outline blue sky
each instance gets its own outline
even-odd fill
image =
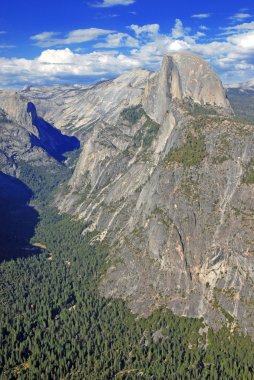
[[[173,51],[190,50],[201,55],[210,62],[225,83],[244,81],[254,78],[254,9],[253,0],[215,0],[211,1],[191,0],[71,0],[50,0],[36,1],[4,0],[1,4],[0,23],[0,87],[22,87],[26,85],[89,83],[119,75],[124,71],[142,67],[154,70],[159,68],[163,54]]]

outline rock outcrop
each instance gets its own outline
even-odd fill
[[[203,318],[214,327],[233,322],[254,335],[252,320],[254,313],[253,285],[254,281],[253,230],[252,226],[254,211],[252,201],[254,193],[253,182],[253,126],[235,120],[220,81],[204,61],[188,52],[165,57],[160,74],[152,73],[147,79],[142,95],[112,119],[94,121],[93,130],[88,130],[81,155],[69,184],[68,192],[59,193],[56,203],[61,211],[76,214],[90,225],[84,232],[97,231],[97,240],[107,239],[111,244],[110,266],[101,283],[100,292],[107,297],[121,297],[127,301],[132,311],[140,315],[147,315],[160,306],[168,307],[177,314]]]
[[[171,103],[173,99],[178,99],[182,101],[185,99],[190,99],[195,103],[202,105],[210,105],[217,108],[217,110],[227,114],[232,114],[232,109],[225,95],[225,91],[220,80],[209,64],[200,57],[188,52],[179,52],[171,54],[165,56],[162,63],[161,69],[158,74],[148,81],[143,102],[144,108],[148,114],[154,117],[157,122],[162,123],[165,118],[166,113],[169,111]]]
[[[253,230],[254,162],[253,125],[238,120],[234,117],[220,80],[206,62],[192,53],[175,53],[164,58],[160,72],[155,73],[139,69],[118,78],[88,87],[78,87],[28,88],[22,92],[22,98],[34,103],[40,116],[64,131],[79,137],[82,141],[82,151],[68,186],[62,185],[55,200],[55,205],[63,212],[67,212],[85,221],[87,226],[83,233],[94,231],[96,241],[107,239],[111,246],[108,270],[101,280],[100,293],[107,297],[120,297],[127,301],[133,312],[146,316],[160,306],[169,308],[179,315],[202,317],[215,328],[230,322],[233,328],[240,327],[254,336],[253,322],[254,310],[254,234]],[[14,112],[17,122],[23,118]]]
[[[114,125],[123,109],[140,104],[147,80],[154,75],[152,72],[142,69],[136,69],[115,79],[102,82],[92,86],[64,86],[42,87],[30,87],[20,92],[24,97],[35,104],[39,114],[45,119],[57,128],[70,135],[76,135],[82,142],[86,137],[87,131],[93,128],[94,124],[100,121]]]
[[[66,152],[79,148],[80,144],[76,137],[64,135],[53,126],[37,115],[36,107],[24,97],[16,92],[12,91],[0,91],[0,130],[1,134],[0,141],[0,170],[9,175],[17,175],[18,163],[25,162],[36,165],[47,165],[51,163],[55,160],[62,161],[66,158],[62,155]]]
[[[20,125],[7,114],[4,110],[0,108],[0,170],[6,174],[13,176],[18,176],[18,164],[21,162],[32,163],[39,166],[42,162],[46,165],[50,163],[50,158],[42,148],[33,145],[31,137],[37,138],[36,131],[33,127],[29,115],[24,114],[23,122],[27,117],[28,123],[27,127]],[[32,131],[36,133],[33,134]]]

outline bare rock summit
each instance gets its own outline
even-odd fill
[[[160,71],[152,79],[148,81],[145,91],[144,102],[144,107],[148,114],[154,117],[158,122],[162,122],[165,117],[166,112],[168,112],[173,99],[178,99],[182,101],[188,99],[201,105],[209,105],[215,107],[223,113],[229,114],[233,112],[226,96],[222,83],[217,75],[208,63],[200,57],[190,52],[178,52],[164,56]]]

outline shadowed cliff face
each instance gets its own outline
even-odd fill
[[[37,172],[41,172],[43,177],[44,170],[47,170],[45,177],[52,175],[57,175],[58,169],[63,166],[56,161],[65,161],[64,153],[79,148],[79,140],[75,137],[66,136],[41,118],[37,116],[36,109],[32,103],[28,103],[16,93],[7,93],[5,98],[0,92],[0,103],[8,112],[0,108],[0,219],[0,261],[36,253],[36,249],[29,246],[29,242],[34,233],[34,229],[37,223],[38,217],[37,211],[28,205],[30,199],[33,195],[32,191],[19,180],[14,177],[19,177],[22,171],[26,174],[26,167],[29,172],[30,167],[38,168]],[[33,177],[29,179],[33,182]],[[49,190],[45,188],[45,193]]]
[[[35,249],[32,248],[29,243],[34,234],[35,227],[38,221],[39,214],[34,208],[28,205],[28,203],[33,195],[31,190],[19,180],[15,178],[0,172],[0,227],[0,262],[3,260],[7,260],[19,257],[24,257],[36,253]]]
[[[10,175],[19,177],[19,171],[21,163],[26,163],[33,166],[42,166],[47,167],[51,165],[55,165],[56,160],[61,162],[66,159],[64,155],[67,152],[79,149],[80,143],[76,137],[65,135],[37,115],[36,109],[33,104],[28,102],[21,96],[14,92],[0,91],[0,170],[5,173]]]
[[[65,152],[72,151],[80,147],[80,142],[76,137],[72,136],[63,135],[60,130],[57,129],[40,117],[38,117],[35,105],[31,102],[28,102],[27,107],[27,112],[31,115],[33,127],[34,125],[38,131],[38,137],[31,135],[32,146],[38,146],[44,149],[49,155],[53,157],[59,161],[63,161],[66,159],[63,155]]]

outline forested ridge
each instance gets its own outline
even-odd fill
[[[110,250],[107,242],[100,243],[95,240],[96,232],[82,235],[86,225],[67,215],[61,215],[50,205],[55,186],[68,177],[69,171],[62,165],[53,171],[55,175],[39,168],[25,167],[20,177],[36,194],[34,201],[40,213],[40,220],[31,243],[45,248],[38,254],[2,262],[0,266],[0,379],[89,379],[94,380],[119,378],[124,379],[238,379],[249,380],[254,379],[254,345],[250,338],[236,331],[233,334],[227,326],[217,332],[206,329],[202,320],[174,316],[170,311],[159,310],[147,319],[139,319],[130,313],[124,303],[119,300],[106,300],[98,294],[97,285],[106,268],[106,258]]]

